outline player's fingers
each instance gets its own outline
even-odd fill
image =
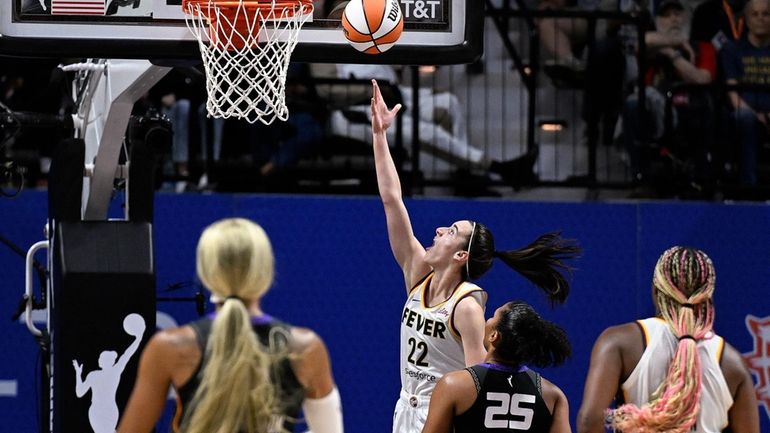
[[[372,79],[372,80],[373,89],[372,87],[373,94],[374,101],[378,103],[381,97],[379,89],[376,80]]]

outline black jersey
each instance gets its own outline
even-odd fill
[[[464,413],[454,417],[454,433],[517,432],[544,433],[549,431],[552,423],[552,415],[542,397],[540,375],[526,368],[516,369],[487,363],[466,368],[473,378],[476,386],[477,396],[472,406]]]
[[[270,376],[273,383],[277,386],[284,419],[283,425],[284,431],[293,432],[304,398],[304,391],[293,371],[288,358],[284,358],[271,369]],[[191,402],[200,383],[200,371],[205,362],[205,349],[211,330],[213,317],[208,317],[189,324],[196,333],[199,346],[203,355],[196,371],[187,383],[178,389],[177,408],[174,420],[173,430],[178,432],[185,413]],[[253,328],[261,343],[280,353],[285,352],[290,332],[290,326],[269,316],[265,315],[260,317],[252,317]],[[267,343],[272,339],[272,347]]]

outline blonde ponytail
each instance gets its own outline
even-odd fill
[[[183,424],[182,431],[186,433],[228,433],[245,432],[252,433],[268,431],[278,411],[278,404],[273,386],[270,381],[269,370],[271,360],[265,350],[254,336],[249,315],[243,303],[231,297],[225,301],[214,320],[206,349],[206,364],[203,369],[201,381],[192,401],[188,417]]]
[[[213,322],[205,353],[205,362],[200,374],[200,384],[183,421],[182,433],[263,433],[274,427],[276,417],[280,412],[276,389],[270,379],[270,370],[273,362],[267,350],[256,338],[244,300],[259,299],[272,282],[274,261],[270,242],[261,227],[246,219],[228,219],[216,223],[206,229],[200,239],[197,251],[197,270],[200,279],[214,294],[225,300]]]

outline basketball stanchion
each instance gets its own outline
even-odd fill
[[[301,27],[312,16],[313,8],[312,0],[255,1],[243,0],[183,0],[182,5],[188,27],[198,41],[206,73],[207,109],[210,116],[221,118],[234,117],[244,119],[251,123],[259,121],[269,126],[275,119],[287,120],[288,114],[285,98],[286,77],[291,55],[297,43]]]

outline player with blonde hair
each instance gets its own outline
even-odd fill
[[[142,354],[136,383],[118,429],[117,433],[149,433],[163,410],[169,386],[173,386],[178,396],[176,416],[172,428],[176,433],[274,433],[293,430],[301,409],[310,428],[317,433],[339,433],[343,432],[340,399],[333,378],[328,354],[322,339],[309,329],[294,327],[272,318],[261,309],[260,301],[272,283],[274,271],[274,257],[269,238],[260,226],[246,219],[234,218],[216,222],[204,230],[197,247],[197,272],[201,282],[210,290],[217,309],[215,314],[182,327],[164,330],[153,336]]]

